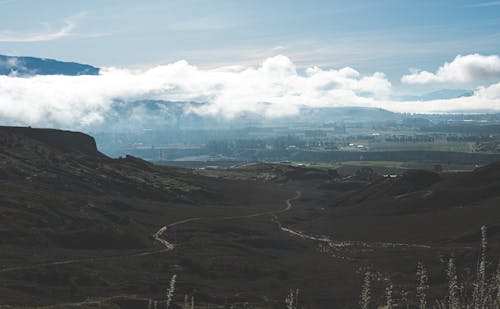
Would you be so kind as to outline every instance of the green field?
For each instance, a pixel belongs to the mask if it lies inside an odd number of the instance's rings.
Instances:
[[[295,163],[298,164],[302,164],[305,166],[315,168],[325,168],[334,169],[345,166],[373,167],[380,167],[401,168],[405,168],[405,165],[408,165],[408,163],[392,161],[346,161],[344,162],[325,162],[303,163]]]
[[[439,142],[427,142],[405,143],[388,142],[372,143],[369,144],[368,147],[370,151],[407,151],[416,150],[439,151],[462,152],[471,152],[473,148],[473,143],[463,142],[451,142],[441,141]]]
[[[311,168],[332,169],[336,169],[343,172],[352,172],[361,167],[369,167],[374,169],[380,173],[384,173],[403,172],[408,169],[420,169],[433,170],[435,165],[430,164],[415,162],[384,161],[345,161],[343,162],[319,162],[309,163],[295,162],[294,165],[303,165]],[[464,172],[473,170],[475,167],[471,165],[455,165],[442,165],[443,171],[448,172]]]

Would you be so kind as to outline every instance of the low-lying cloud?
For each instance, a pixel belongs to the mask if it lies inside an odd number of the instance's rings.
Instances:
[[[486,56],[478,54],[472,54],[464,56],[459,55],[450,63],[447,62],[434,73],[426,71],[418,71],[412,74],[403,76],[401,79],[402,83],[411,84],[449,83],[466,83],[488,81],[500,79],[500,57],[497,55]]]
[[[476,90],[473,96],[455,99],[425,102],[399,102],[390,100],[392,85],[385,75],[379,72],[369,75],[363,75],[349,67],[336,70],[311,67],[299,73],[291,60],[283,55],[265,59],[260,67],[246,67],[236,66],[205,70],[182,61],[145,70],[134,70],[111,68],[102,69],[99,76],[36,76],[28,77],[0,76],[0,122],[7,124],[77,128],[103,123],[116,102],[133,102],[139,100],[160,100],[176,102],[196,102],[207,103],[196,107],[186,103],[186,109],[190,112],[216,117],[233,118],[245,113],[255,113],[267,117],[283,117],[297,114],[301,107],[357,106],[376,107],[402,112],[421,112],[425,113],[440,112],[490,110],[500,110],[500,83]]]

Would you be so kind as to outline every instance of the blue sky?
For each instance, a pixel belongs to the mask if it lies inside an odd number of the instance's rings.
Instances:
[[[223,64],[257,64],[267,57],[283,53],[300,67],[314,65],[333,68],[351,66],[362,72],[384,71],[391,79],[397,80],[411,68],[434,70],[445,61],[450,61],[458,54],[497,54],[500,49],[500,1],[481,0],[425,1],[384,0],[376,1],[302,1],[280,0],[268,1],[166,0],[158,1],[102,0],[70,1],[0,0],[0,54],[27,55],[83,62],[101,66],[136,66],[168,63],[182,59],[202,67],[214,67]]]

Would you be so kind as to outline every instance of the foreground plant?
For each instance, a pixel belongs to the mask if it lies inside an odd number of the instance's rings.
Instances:
[[[285,299],[286,308],[289,309],[298,309],[298,301],[299,289],[294,290],[290,289],[289,293]]]
[[[416,294],[417,298],[418,306],[419,309],[425,309],[427,304],[427,298],[426,293],[429,287],[428,282],[428,277],[426,268],[423,262],[418,262],[417,267],[417,281]]]
[[[393,286],[390,282],[386,288],[386,304],[385,308],[388,309],[392,309],[394,308],[393,291]]]
[[[475,275],[464,276],[460,281],[457,271],[454,258],[449,258],[447,265],[446,274],[448,282],[446,295],[441,299],[435,300],[434,304],[429,304],[427,294],[430,287],[428,281],[428,272],[423,262],[418,262],[416,274],[416,287],[415,302],[410,302],[406,291],[401,290],[401,306],[398,307],[393,300],[392,293],[393,287],[390,283],[386,290],[386,302],[383,308],[415,308],[424,309],[428,308],[447,309],[500,309],[500,259],[496,272],[492,275],[488,276],[487,241],[487,226],[481,226],[481,249]],[[369,308],[371,300],[370,287],[370,273],[366,271],[361,293],[360,306],[363,309]]]
[[[459,291],[459,286],[455,263],[453,258],[450,258],[448,262],[447,274],[448,280],[448,308],[451,309],[456,309],[460,308]]]
[[[167,289],[166,294],[166,308],[168,309],[170,306],[175,290],[176,276],[178,275],[174,274],[171,278],[169,286]]]
[[[371,282],[371,273],[370,271],[366,271],[364,277],[362,289],[360,299],[360,305],[362,309],[368,309],[371,301],[371,292],[370,288]]]
[[[185,294],[182,309],[194,309],[194,298],[192,295],[190,299],[187,294],[186,296]]]

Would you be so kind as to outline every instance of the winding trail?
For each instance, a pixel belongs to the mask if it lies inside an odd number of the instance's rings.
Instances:
[[[277,220],[277,217],[274,217],[274,221],[282,231],[287,233],[293,236],[314,241],[320,242],[326,244],[332,248],[351,247],[355,246],[359,247],[372,248],[394,248],[399,247],[410,248],[431,249],[432,247],[428,245],[406,243],[392,242],[374,242],[352,241],[335,241],[328,236],[322,235],[315,235],[307,234],[304,232],[285,227]]]
[[[49,266],[74,264],[76,263],[102,261],[116,259],[126,257],[137,257],[153,255],[173,251],[176,245],[163,238],[163,237],[168,230],[173,227],[203,220],[232,220],[252,218],[269,215],[272,215],[272,221],[276,223],[280,230],[292,236],[321,243],[327,245],[324,247],[336,248],[353,246],[370,247],[408,247],[431,248],[431,247],[422,245],[398,243],[375,243],[353,242],[337,242],[328,236],[320,235],[313,235],[297,230],[285,227],[279,221],[277,215],[290,211],[293,206],[292,202],[301,198],[301,191],[296,191],[295,195],[285,201],[285,207],[279,210],[267,211],[245,215],[214,218],[206,217],[194,217],[181,220],[165,225],[159,229],[151,236],[164,247],[160,249],[126,254],[101,257],[92,257],[34,264],[32,265],[16,266],[0,269],[0,274],[11,271],[32,269]],[[88,299],[81,302],[64,304],[62,305],[72,306],[88,304],[97,304],[122,297],[129,297],[132,295],[123,295],[104,298],[98,298]],[[342,255],[337,256],[333,255],[331,256],[344,259],[351,259]],[[140,299],[146,301],[149,299]]]
[[[238,219],[253,218],[261,216],[270,215],[274,215],[286,212],[291,210],[292,206],[292,201],[299,199],[301,196],[301,192],[297,191],[295,196],[286,200],[285,203],[286,206],[283,209],[275,211],[268,211],[251,214],[247,215],[235,216],[230,216],[218,218],[215,218],[217,220],[233,220]],[[161,227],[153,236],[154,239],[159,242],[169,251],[174,249],[175,245],[162,238],[162,237],[167,230],[172,227],[195,221],[199,221],[205,219],[214,219],[214,218],[210,218],[194,217],[172,223]]]
[[[123,254],[100,257],[92,257],[77,259],[73,259],[51,262],[40,263],[29,265],[13,266],[0,269],[0,273],[10,272],[10,271],[34,269],[44,267],[51,266],[64,265],[87,262],[92,262],[109,260],[127,257],[140,257],[158,254],[170,251],[174,249],[175,245],[162,238],[165,232],[170,228],[188,223],[205,219],[218,219],[216,218],[211,218],[194,217],[186,219],[180,220],[161,227],[161,228],[151,236],[164,247],[163,249],[153,250],[135,253]],[[286,205],[283,209],[274,211],[268,211],[247,215],[225,217],[217,218],[221,220],[228,220],[248,218],[252,218],[267,215],[274,215],[292,210],[292,201],[299,199],[301,195],[301,191],[297,191],[295,196],[284,201]]]
[[[64,265],[87,262],[92,262],[109,260],[127,257],[140,257],[153,255],[167,252],[174,249],[175,245],[162,237],[170,228],[200,220],[231,220],[252,218],[269,215],[273,216],[273,220],[278,226],[280,230],[293,236],[313,241],[324,243],[332,247],[345,247],[352,246],[375,247],[403,247],[430,248],[430,246],[414,244],[398,243],[379,243],[349,242],[336,242],[328,236],[316,235],[311,235],[304,232],[285,227],[277,220],[277,215],[291,210],[293,206],[292,202],[301,198],[301,191],[296,191],[295,196],[290,198],[285,201],[285,207],[279,210],[267,211],[252,214],[236,216],[231,216],[216,218],[204,217],[194,217],[181,220],[163,226],[151,236],[165,248],[154,250],[125,254],[120,254],[101,257],[90,257],[78,259],[71,259],[59,261],[39,263],[30,265],[13,266],[0,269],[0,273],[3,273],[12,271],[33,269],[50,266]]]

